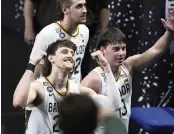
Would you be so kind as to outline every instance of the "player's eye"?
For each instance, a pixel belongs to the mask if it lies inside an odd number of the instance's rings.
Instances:
[[[79,4],[76,6],[78,9],[83,7],[83,4]]]
[[[75,52],[74,54],[74,51],[71,51],[72,56],[74,56]]]
[[[125,51],[126,49],[126,47],[123,47],[122,50]]]
[[[114,52],[115,51],[119,51],[121,49],[118,47],[113,47]]]
[[[67,49],[63,49],[61,52],[61,53],[66,54],[68,53],[68,50]]]

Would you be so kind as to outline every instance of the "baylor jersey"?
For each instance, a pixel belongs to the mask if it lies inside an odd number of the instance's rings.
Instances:
[[[58,120],[59,114],[59,105],[61,100],[66,96],[70,94],[79,94],[78,85],[70,81],[68,81],[67,88],[66,92],[65,90],[65,95],[63,96],[54,89],[46,79],[47,78],[42,77],[38,79],[42,84],[44,88],[45,96],[43,101],[39,106],[35,107],[32,108],[32,111],[30,116],[29,119],[26,131],[26,134],[59,134],[60,132],[59,127],[58,129],[58,124],[56,124]]]
[[[119,89],[122,101],[122,107],[120,111],[119,110],[121,118],[121,119],[125,125],[126,128],[128,129],[130,115],[131,113],[131,104],[132,88],[132,78],[130,74],[124,65],[123,65],[121,66],[120,67],[120,73],[119,77],[116,81],[119,86]],[[107,86],[110,86],[106,83],[106,79],[103,69],[100,67],[96,67],[93,71],[97,72],[99,75],[101,79],[102,83],[102,87],[101,94],[103,95],[107,95]]]
[[[89,35],[89,31],[87,27],[83,24],[79,24],[77,28],[77,29],[73,35],[68,34],[68,33],[62,26],[61,28],[60,22],[56,22],[49,25],[42,29],[41,31],[36,37],[33,49],[32,48],[31,56],[33,55],[40,50],[46,51],[48,47],[48,45],[57,40],[60,39],[60,40],[67,39],[71,41],[75,44],[76,44],[77,48],[75,56],[75,63],[74,67],[72,71],[69,79],[73,81],[78,84],[80,84],[81,76],[81,64],[85,53],[85,49],[88,42]]]

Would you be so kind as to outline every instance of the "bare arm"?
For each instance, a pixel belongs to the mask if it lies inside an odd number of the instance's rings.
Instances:
[[[32,2],[30,1],[32,0],[25,0],[24,3],[24,15],[25,27],[24,40],[27,42],[25,43],[32,44],[34,43],[35,35],[34,27],[33,22],[34,3]]]
[[[24,108],[29,104],[30,104],[34,101],[36,97],[36,93],[35,90],[31,89],[33,88],[30,89],[30,87],[32,80],[33,76],[33,72],[29,70],[26,70],[23,76],[17,86],[14,93],[13,98],[13,106],[16,107],[20,107]]]
[[[90,55],[94,58],[92,59],[96,59],[100,66],[101,65],[103,67],[107,82],[108,86],[107,87],[107,96],[106,96],[94,95],[95,99],[98,100],[99,103],[101,98],[101,102],[100,104],[107,106],[108,105],[105,105],[107,101],[113,106],[114,110],[116,109],[120,109],[121,107],[121,98],[120,93],[118,87],[118,86],[115,81],[115,79],[113,75],[109,64],[105,58],[100,51],[97,51],[93,53]],[[83,85],[90,87],[95,88],[95,90],[99,93],[100,93],[102,89],[101,84],[101,79],[98,74],[94,73],[96,72],[91,72],[82,82]]]
[[[110,9],[108,8],[105,8],[101,9],[100,13],[100,17],[99,21],[101,32],[101,34],[108,25],[109,23],[109,21]]]
[[[29,0],[25,0],[24,3],[24,13],[25,27],[28,27],[33,29],[33,15],[34,7],[34,3]]]
[[[83,86],[80,85],[79,90],[81,94],[85,94],[89,96],[93,96],[96,95],[96,92],[94,91],[90,88]]]
[[[129,70],[133,69],[137,69],[140,70],[147,67],[159,58],[165,51],[168,47],[168,45],[171,41],[173,36],[171,32],[166,31],[162,37],[149,49],[143,53],[141,54],[129,57],[125,62]]]
[[[36,65],[36,66],[33,77],[32,78],[33,81],[37,79],[37,77],[38,79],[42,71],[42,66],[44,65],[41,64],[40,64]]]
[[[137,69],[142,69],[153,63],[158,58],[163,54],[168,47],[172,40],[174,36],[174,9],[173,11],[171,10],[170,12],[167,20],[161,19],[161,20],[163,24],[166,29],[166,31],[162,37],[149,49],[142,54],[136,55],[129,58],[125,61],[125,65],[127,66],[128,70]]]
[[[101,81],[100,76],[95,72],[94,71],[90,72],[81,82],[81,85],[92,89],[97,93],[100,94],[101,92],[101,87],[102,89],[101,85]]]
[[[28,67],[21,79],[17,86],[17,88],[15,90],[13,98],[13,103],[14,107],[17,107],[18,106],[23,108],[27,106],[27,105],[32,103],[35,99],[37,95],[37,92],[36,92],[40,86],[34,82],[32,83],[34,84],[31,84],[33,80],[34,76],[34,70],[32,70],[29,68]],[[46,53],[42,51],[38,51],[35,56],[34,54],[32,60],[31,58],[29,63],[33,65],[34,66],[38,64],[38,63],[42,58],[42,57],[46,55]]]

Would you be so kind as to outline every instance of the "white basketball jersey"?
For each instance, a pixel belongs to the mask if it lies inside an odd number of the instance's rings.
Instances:
[[[33,109],[29,118],[26,134],[59,134],[60,132],[59,128],[57,123],[59,115],[59,105],[61,101],[65,96],[63,96],[54,89],[44,77],[42,77],[38,79],[42,84],[44,88],[45,96],[43,101],[39,106],[31,108]],[[66,96],[72,94],[79,94],[79,92],[78,85],[70,81],[68,81],[68,87],[66,91]]]
[[[41,30],[41,31],[36,37],[33,49],[32,50],[31,55],[30,57],[34,55],[34,53],[38,52],[38,50],[41,50],[46,51],[49,45],[50,44],[60,39],[60,40],[67,39],[73,42],[77,47],[75,57],[75,64],[73,70],[71,74],[70,80],[74,81],[75,83],[80,84],[81,76],[81,64],[85,53],[85,49],[88,42],[89,36],[89,31],[87,27],[83,24],[79,24],[76,31],[73,35],[68,34],[68,33],[59,23],[61,22],[56,22],[58,23],[53,23],[47,26]]]
[[[132,78],[130,74],[124,65],[123,65],[121,66],[120,67],[120,73],[119,77],[116,82],[117,82],[118,86],[119,84],[119,89],[122,101],[122,107],[120,111],[121,119],[125,125],[128,131],[129,120],[131,112],[131,104],[132,88]],[[110,86],[106,83],[106,79],[105,74],[102,68],[100,67],[96,67],[93,71],[97,72],[99,75],[101,79],[102,83],[102,87],[101,94],[103,95],[107,95],[107,86]]]

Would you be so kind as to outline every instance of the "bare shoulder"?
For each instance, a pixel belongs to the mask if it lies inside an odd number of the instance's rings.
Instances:
[[[92,71],[82,80],[81,85],[89,88],[93,89],[95,92],[100,93],[102,86],[100,85],[102,85],[100,76],[99,75],[97,72]]]
[[[44,99],[45,94],[44,89],[44,88],[41,82],[37,80],[36,80],[32,82],[31,85],[30,90],[32,94],[34,90],[34,93],[35,91],[37,98],[36,96],[36,101],[34,102],[38,102],[34,105],[37,105],[41,103]]]
[[[132,72],[133,70],[133,65],[137,58],[138,57],[140,56],[138,55],[134,55],[129,57],[123,62],[123,63],[125,67],[126,67],[129,72]]]
[[[32,82],[30,88],[36,91],[42,90],[43,88],[43,86],[41,82],[37,80],[36,80]]]

